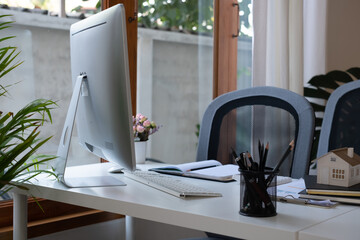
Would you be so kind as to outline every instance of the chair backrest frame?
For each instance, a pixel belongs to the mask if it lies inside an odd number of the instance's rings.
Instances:
[[[328,100],[325,108],[323,120],[320,133],[317,153],[317,157],[323,156],[330,151],[329,146],[330,139],[333,125],[333,120],[337,105],[341,100],[344,96],[354,91],[359,90],[360,86],[360,80],[355,80],[355,81],[344,84],[335,89],[330,96]]]
[[[309,166],[309,162],[313,138],[315,118],[313,109],[308,101],[302,96],[288,90],[274,87],[264,86],[266,87],[256,87],[234,91],[222,95],[213,100],[205,111],[200,129],[199,140],[197,155],[197,161],[215,158],[217,153],[217,149],[209,146],[217,146],[219,139],[218,139],[220,128],[218,127],[225,115],[233,109],[244,106],[262,105],[275,107],[283,109],[289,112],[294,118],[296,122],[296,136],[294,153],[290,176],[297,178],[302,177],[308,172]],[[301,159],[306,159],[306,163],[301,162]]]

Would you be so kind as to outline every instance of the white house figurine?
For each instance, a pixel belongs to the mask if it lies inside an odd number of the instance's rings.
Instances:
[[[360,156],[355,153],[353,148],[341,148],[333,150],[322,156],[317,159],[317,183],[322,184],[333,185],[347,187],[360,183]]]

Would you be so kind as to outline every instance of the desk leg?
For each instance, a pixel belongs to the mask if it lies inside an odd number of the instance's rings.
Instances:
[[[125,239],[128,240],[134,240],[135,238],[135,234],[134,230],[135,226],[134,223],[135,225],[134,220],[136,219],[130,216],[125,216]]]
[[[16,240],[26,240],[27,238],[27,196],[22,194],[14,193],[13,196],[13,239]]]

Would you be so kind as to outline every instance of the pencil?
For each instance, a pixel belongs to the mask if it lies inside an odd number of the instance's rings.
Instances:
[[[268,176],[265,182],[267,185],[268,186],[272,181],[275,175],[275,174],[279,169],[282,164],[289,154],[293,149],[294,147],[294,140],[292,140],[289,145],[287,149],[278,163],[275,167],[272,172],[274,172]]]
[[[232,154],[235,160],[237,157],[238,157],[235,150],[231,147]]]
[[[292,140],[289,145],[287,149],[278,163],[275,167],[273,171],[275,172],[279,170],[280,167],[291,151],[293,150],[294,146],[294,140]]]
[[[269,148],[269,142],[267,142],[263,155],[261,159],[260,166],[259,165],[260,171],[263,171],[265,169],[267,157],[268,152]]]
[[[258,146],[259,158],[259,163],[261,163],[262,159],[263,151],[263,147],[261,142],[259,138],[258,142]]]
[[[251,164],[251,166],[254,162],[250,153],[248,152],[247,151],[247,156]]]
[[[235,160],[235,161],[238,165],[241,170],[246,170],[247,169],[240,157],[237,157]]]
[[[240,152],[240,158],[242,162],[246,169],[247,170],[249,170],[248,165],[245,154],[243,151],[241,154]]]

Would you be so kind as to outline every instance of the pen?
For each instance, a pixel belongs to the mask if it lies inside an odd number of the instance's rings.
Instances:
[[[204,169],[209,168],[215,167],[218,165],[210,165],[212,166],[207,166],[203,167],[195,168],[187,170],[187,172],[192,171]]]
[[[290,198],[283,197],[279,199],[280,202],[291,203],[304,205],[307,204],[308,200],[304,199],[300,199]]]
[[[309,199],[291,198],[286,198],[286,196],[279,199],[280,202],[292,203],[297,204],[304,205],[309,204],[307,205],[312,205],[324,207],[333,207],[339,204],[337,202],[333,202],[329,200],[313,200]]]

